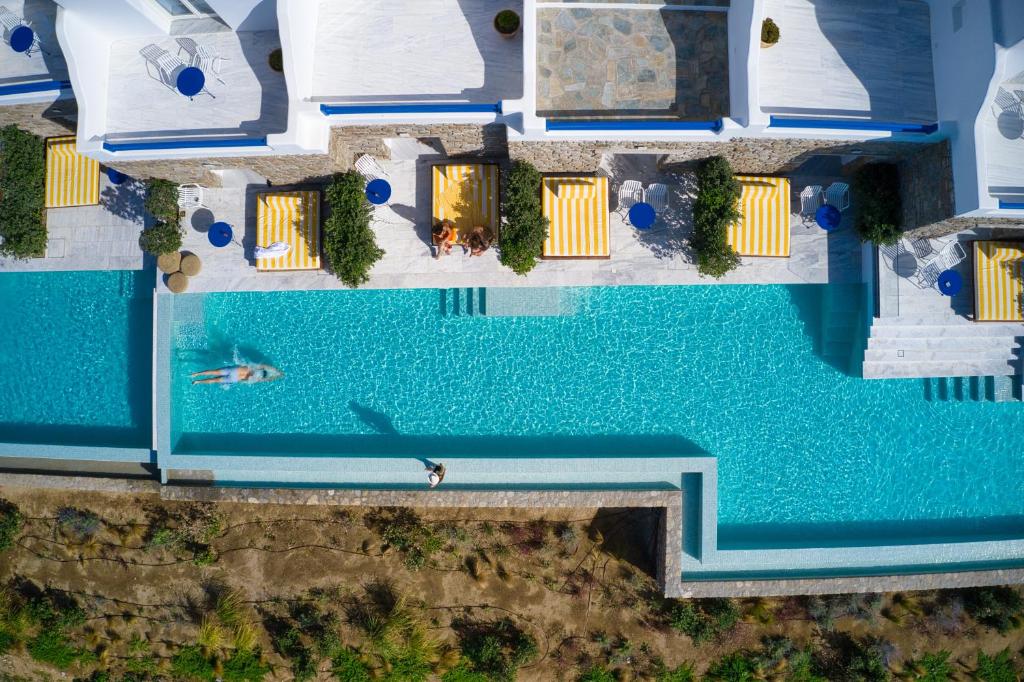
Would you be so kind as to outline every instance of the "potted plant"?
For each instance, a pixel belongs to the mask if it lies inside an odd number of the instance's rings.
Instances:
[[[777,24],[769,17],[763,20],[761,32],[761,48],[768,48],[776,44],[780,38],[780,30]]]
[[[283,72],[283,54],[282,49],[278,48],[269,53],[268,62],[271,69],[276,72]]]
[[[509,9],[505,9],[497,13],[494,20],[494,26],[497,32],[503,36],[511,38],[518,34],[521,24],[520,16],[514,11]]]

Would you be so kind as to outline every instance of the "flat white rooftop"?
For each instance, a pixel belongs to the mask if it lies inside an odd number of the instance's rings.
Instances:
[[[328,102],[453,102],[490,103],[521,97],[523,85],[522,37],[505,38],[495,31],[493,21],[497,10],[509,8],[522,13],[522,0],[499,3],[482,0],[375,0],[371,2],[338,2],[334,0],[320,0],[312,83],[313,100]]]
[[[795,116],[846,117],[880,121],[931,123],[937,120],[934,88],[928,4],[919,0],[765,0],[765,15],[779,24],[781,39],[774,47],[759,50],[759,93],[761,109],[768,113]]]
[[[222,31],[184,36],[153,36],[113,42],[111,46],[106,132],[109,139],[127,139],[206,136],[259,137],[284,131],[287,126],[288,98],[284,77],[270,68],[268,58],[271,51],[280,47],[277,31],[243,32]],[[160,80],[158,69],[141,54],[143,48],[153,45],[188,62],[189,58],[181,43],[180,39],[190,39],[223,58],[217,62],[220,74],[206,73],[206,91],[190,99]]]
[[[1024,202],[1024,71],[1001,84],[995,99],[982,113],[984,156],[987,173],[989,194],[1013,202]]]
[[[46,80],[67,80],[68,76],[67,67],[55,34],[56,4],[49,0],[4,0],[3,5],[14,14],[24,19],[30,26],[38,37],[42,52],[36,51],[29,55],[15,52],[6,42],[0,42],[0,85]]]

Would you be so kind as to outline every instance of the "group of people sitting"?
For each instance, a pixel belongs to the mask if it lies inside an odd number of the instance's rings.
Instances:
[[[459,238],[455,223],[446,219],[435,224],[432,229],[432,241],[435,248],[434,258],[438,259],[442,255],[450,254],[453,246],[458,243]],[[487,227],[478,224],[471,232],[468,237],[462,245],[464,252],[468,251],[471,256],[478,256],[485,252],[491,245],[494,239],[493,235]]]

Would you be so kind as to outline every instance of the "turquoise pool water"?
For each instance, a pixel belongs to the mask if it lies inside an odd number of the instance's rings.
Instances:
[[[0,308],[3,312],[0,327],[0,442],[90,446],[149,447],[151,436],[152,273],[138,272],[61,272],[0,274]]]
[[[391,453],[397,436],[418,438],[419,454],[467,452],[477,455],[528,457],[542,443],[545,451],[572,454],[710,454],[718,457],[720,547],[826,542],[837,537],[916,538],[1024,535],[1024,405],[948,400],[918,380],[868,381],[844,373],[842,363],[823,357],[822,328],[827,298],[856,298],[862,290],[804,286],[623,287],[561,290],[570,314],[556,317],[504,317],[452,314],[451,293],[428,290],[211,294],[202,298],[206,326],[189,334],[179,330],[173,368],[174,452]],[[275,384],[223,389],[189,386],[188,372],[229,361],[234,345],[250,360],[268,359],[287,373]],[[862,344],[862,331],[851,330],[851,340]]]

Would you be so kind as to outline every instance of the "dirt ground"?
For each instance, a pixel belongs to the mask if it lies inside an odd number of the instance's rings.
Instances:
[[[458,646],[453,621],[509,619],[536,640],[538,656],[520,670],[518,680],[574,679],[595,663],[617,671],[620,679],[647,679],[658,658],[669,668],[690,661],[699,673],[728,652],[757,647],[765,635],[781,634],[803,645],[838,632],[885,641],[892,670],[899,671],[908,659],[942,649],[951,651],[959,676],[967,680],[979,650],[992,654],[1008,647],[1019,663],[1024,637],[1020,627],[1003,636],[937,604],[946,602],[936,593],[879,597],[864,613],[839,616],[830,629],[810,616],[806,599],[743,600],[741,622],[722,636],[698,645],[666,623],[666,608],[653,581],[657,519],[651,510],[605,509],[541,510],[417,509],[404,519],[438,541],[419,560],[416,548],[385,540],[382,529],[395,522],[395,510],[306,506],[167,503],[154,496],[110,495],[0,488],[0,497],[17,506],[26,521],[12,548],[0,554],[0,585],[27,585],[68,594],[85,610],[86,620],[72,635],[100,655],[95,662],[73,664],[66,677],[105,668],[116,674],[143,651],[161,666],[152,676],[165,674],[177,648],[195,641],[219,594],[235,593],[255,624],[260,651],[272,669],[267,679],[293,679],[292,664],[271,636],[274,626],[294,617],[294,604],[311,603],[323,614],[332,614],[342,643],[359,647],[359,634],[351,624],[353,608],[381,585],[404,597],[424,617],[431,634]],[[0,680],[59,678],[66,673],[34,661],[23,649],[0,657]],[[332,679],[329,659],[317,662],[315,679]],[[82,522],[84,511],[94,514],[99,523]],[[68,508],[80,514],[69,521]]]

